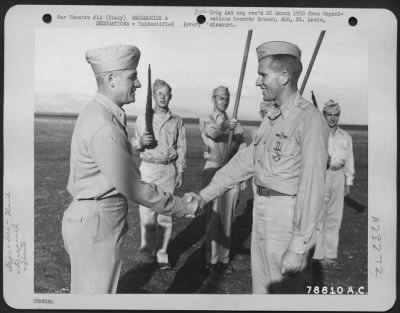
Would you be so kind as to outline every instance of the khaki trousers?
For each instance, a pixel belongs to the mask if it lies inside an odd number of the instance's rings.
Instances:
[[[127,210],[128,208],[126,199],[122,197],[113,197],[102,200],[90,200],[80,201],[74,200],[69,207],[64,213],[62,223],[62,234],[65,248],[70,257],[71,269],[71,287],[70,292],[74,294],[104,294],[116,292],[121,267],[122,253],[122,246],[123,236],[127,229]]]
[[[139,206],[141,230],[141,236],[140,257],[143,262],[153,262],[155,257],[158,263],[169,263],[167,251],[168,245],[171,237],[172,229],[172,217],[154,212],[152,209],[144,206]],[[140,170],[143,181],[156,184],[161,189],[167,192],[173,193],[175,188],[177,172],[174,162],[167,165],[146,163],[147,162],[142,162],[140,166]]]
[[[328,170],[326,177],[325,190],[324,205],[318,217],[317,227],[315,232],[316,238],[316,244],[313,258],[318,259],[329,258],[336,259],[337,255],[339,240],[339,233],[343,214],[344,198],[344,187],[345,179],[343,170],[334,171]]]
[[[272,283],[279,282],[283,279],[281,272],[282,257],[288,246],[291,238],[293,215],[296,197],[292,196],[275,196],[267,197],[259,196],[255,193],[254,197],[253,218],[251,249],[251,267],[253,291],[254,294],[265,294],[269,293],[268,289]]]
[[[229,261],[231,238],[231,232],[234,208],[235,210],[239,193],[239,187],[232,188],[234,189],[229,190],[219,197],[215,199],[207,209],[206,216],[206,259],[207,263],[216,264],[219,262],[227,264]]]
[[[207,263],[216,264],[220,262],[225,264],[229,263],[229,258],[231,238],[231,229],[233,217],[233,213],[237,204],[239,193],[239,186],[233,188],[206,205],[206,229],[205,240],[206,253],[205,255]],[[209,167],[203,170],[202,186],[205,187],[210,183],[214,175],[220,168]]]

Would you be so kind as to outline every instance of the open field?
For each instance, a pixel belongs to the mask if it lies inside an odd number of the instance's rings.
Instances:
[[[204,233],[203,216],[192,220],[181,218],[174,218],[173,234],[169,253],[171,261],[175,266],[172,271],[162,272],[156,269],[145,271],[136,269],[137,261],[135,257],[140,241],[139,216],[137,205],[130,203],[128,218],[129,228],[124,244],[122,271],[118,289],[118,293],[204,293],[227,294],[251,294],[250,254],[249,250],[252,215],[252,194],[251,187],[241,194],[233,227],[232,254],[232,262],[235,270],[233,274],[220,276],[210,275],[203,269],[203,241],[202,237]],[[35,264],[35,293],[69,293],[69,259],[64,249],[61,234],[61,224],[62,214],[72,200],[66,189],[69,167],[69,147],[75,119],[55,118],[35,118]],[[367,129],[350,129],[353,138],[356,172],[355,185],[350,196],[346,198],[340,241],[338,267],[330,270],[322,269],[314,269],[314,280],[317,284],[329,287],[364,287],[367,292],[367,270],[368,216],[367,212],[368,196],[368,144]],[[182,195],[185,191],[200,191],[201,175],[203,163],[203,148],[197,124],[186,124],[188,148],[184,185],[176,194]],[[255,126],[245,126],[245,134],[248,142]],[[134,123],[130,122],[129,126],[131,133]]]

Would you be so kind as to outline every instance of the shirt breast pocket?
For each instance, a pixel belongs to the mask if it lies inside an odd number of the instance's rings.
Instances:
[[[280,154],[284,156],[291,156],[296,155],[299,151],[299,146],[296,141],[295,138],[291,137],[293,138],[284,138],[280,140],[281,142]]]
[[[177,139],[177,134],[178,134],[176,125],[171,123],[165,125],[164,130],[165,135],[168,139],[172,139],[174,141],[178,140]]]

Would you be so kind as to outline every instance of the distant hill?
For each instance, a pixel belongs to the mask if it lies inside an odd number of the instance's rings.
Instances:
[[[86,104],[93,97],[89,95],[85,95],[62,93],[36,93],[35,95],[34,112],[46,112],[69,113],[77,113],[81,111]]]
[[[62,118],[75,118],[88,102],[92,99],[93,95],[74,94],[62,93],[36,93],[34,107],[35,117]],[[171,104],[171,108],[173,112],[183,117],[186,123],[197,123],[199,116],[204,116],[209,114],[212,104],[208,102],[204,104],[200,100],[193,97],[194,91],[190,92],[186,90],[187,95],[183,98],[188,99],[193,99],[190,103],[182,100],[182,96],[180,100],[173,98]],[[145,104],[142,100],[137,102],[124,106],[126,112],[129,120],[135,120],[137,115],[145,112]],[[258,125],[260,121],[257,114],[247,115],[243,112],[239,112],[239,119],[243,125]],[[341,126],[347,129],[367,129],[367,125],[361,125],[345,124]],[[242,107],[249,105],[243,100]],[[232,110],[232,103],[228,110]],[[232,111],[228,111],[229,116]]]
[[[74,94],[62,93],[35,93],[34,111],[35,113],[58,114],[78,114],[93,97],[93,95]],[[199,112],[207,114],[209,108],[194,106],[195,110],[192,110],[190,104],[185,105],[184,103],[177,104],[173,101],[172,104],[171,109],[177,114],[183,117],[194,118],[198,118]],[[145,110],[145,103],[142,101],[124,106],[127,115],[137,115],[143,113]]]

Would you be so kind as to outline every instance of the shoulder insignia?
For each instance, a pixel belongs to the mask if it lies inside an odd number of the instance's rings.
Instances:
[[[313,104],[305,99],[303,98],[301,98],[298,103],[298,105],[301,109],[305,109],[311,107],[309,106],[313,107]]]

